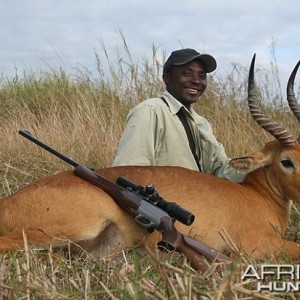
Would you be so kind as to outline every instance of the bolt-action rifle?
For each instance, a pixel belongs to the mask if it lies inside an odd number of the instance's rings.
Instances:
[[[159,249],[170,251],[177,251],[184,254],[188,259],[196,270],[201,270],[206,269],[207,265],[203,257],[205,257],[209,262],[218,261],[216,262],[229,261],[229,257],[221,253],[209,246],[197,240],[183,234],[178,231],[174,225],[175,219],[187,225],[191,225],[195,218],[193,214],[175,203],[166,201],[160,196],[152,185],[144,187],[135,184],[124,177],[119,177],[115,183],[107,179],[99,174],[94,170],[82,165],[59,152],[37,139],[29,131],[20,130],[19,134],[33,142],[66,162],[74,167],[74,174],[79,177],[103,190],[110,195],[117,204],[127,212],[135,216],[135,222],[150,232],[156,229],[161,233],[162,239],[158,244]]]

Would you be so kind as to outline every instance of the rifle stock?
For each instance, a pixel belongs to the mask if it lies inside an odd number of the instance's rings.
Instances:
[[[20,134],[73,166],[75,175],[105,191],[123,209],[127,212],[134,215],[136,222],[150,232],[156,229],[162,234],[162,240],[158,243],[159,249],[174,250],[183,253],[188,259],[196,270],[203,270],[207,268],[207,264],[203,258],[204,257],[210,262],[216,261],[221,262],[231,261],[229,257],[221,253],[209,246],[199,241],[188,236],[184,235],[177,230],[174,224],[174,219],[165,210],[146,200],[146,198],[127,189],[109,180],[92,170],[74,161],[35,138],[27,131],[19,131]],[[174,204],[172,204],[177,212],[182,212],[188,217],[186,224],[190,225],[193,220],[194,215]],[[166,200],[163,206],[168,206]]]

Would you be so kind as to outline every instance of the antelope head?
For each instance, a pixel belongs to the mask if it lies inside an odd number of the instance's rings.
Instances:
[[[248,104],[251,115],[257,124],[273,136],[276,140],[266,144],[264,148],[248,156],[231,160],[230,164],[235,168],[243,172],[247,173],[244,183],[254,185],[260,190],[265,190],[265,193],[282,200],[287,199],[294,200],[300,203],[300,139],[293,138],[292,134],[282,125],[266,116],[262,111],[259,105],[255,88],[254,77],[255,54],[250,65],[248,88]],[[289,106],[293,113],[300,123],[300,108],[296,100],[294,89],[294,82],[296,74],[300,64],[299,60],[290,76],[287,87],[287,98]],[[255,170],[255,175],[251,174]]]

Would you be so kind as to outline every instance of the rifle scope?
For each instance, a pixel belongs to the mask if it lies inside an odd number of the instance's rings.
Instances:
[[[175,219],[186,225],[190,225],[195,221],[195,216],[190,212],[180,206],[176,203],[167,201],[160,196],[155,189],[153,185],[148,185],[144,187],[136,184],[124,177],[121,176],[117,178],[116,183],[124,188],[125,188],[145,197],[145,199],[153,204],[158,207],[162,209]]]

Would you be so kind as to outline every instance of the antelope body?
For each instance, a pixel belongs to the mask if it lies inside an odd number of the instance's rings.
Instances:
[[[264,148],[246,157],[233,159],[230,165],[248,174],[242,183],[234,183],[211,175],[176,167],[147,167],[135,166],[107,168],[98,170],[100,174],[113,181],[119,176],[123,176],[141,185],[154,184],[159,192],[166,200],[173,201],[195,214],[195,222],[189,227],[177,222],[176,226],[180,232],[196,238],[222,252],[229,251],[228,246],[219,233],[224,229],[235,244],[253,258],[259,258],[269,255],[277,255],[283,250],[293,259],[299,259],[300,251],[298,243],[285,240],[282,237],[287,227],[291,205],[291,201],[300,202],[300,144],[282,126],[266,117],[258,107],[253,88],[254,60],[252,61],[249,78],[249,108],[253,117],[260,126],[272,134],[277,139],[266,144]],[[0,250],[5,251],[24,246],[23,231],[25,232],[29,244],[46,248],[50,243],[55,247],[65,247],[70,241],[78,246],[74,247],[74,251],[83,250],[90,251],[112,247],[127,248],[138,244],[154,246],[160,239],[160,234],[156,232],[149,234],[136,224],[133,218],[119,207],[107,193],[75,176],[72,171],[66,171],[44,178],[1,200],[0,205]],[[291,75],[288,86],[288,98],[291,109],[298,118],[300,114],[293,91],[293,84],[299,62]]]

